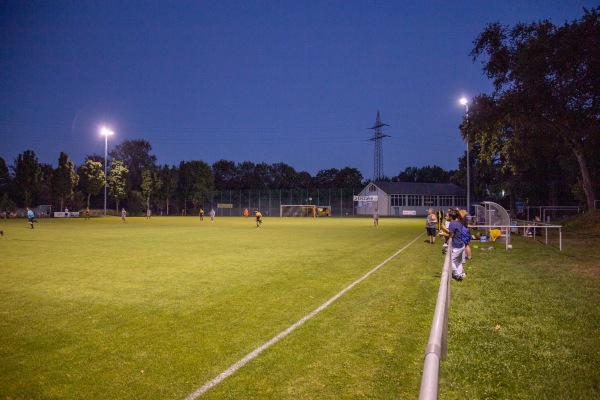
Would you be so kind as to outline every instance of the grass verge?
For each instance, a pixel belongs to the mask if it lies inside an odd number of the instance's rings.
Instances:
[[[474,260],[467,265],[468,280],[453,286],[449,331],[449,357],[442,363],[440,398],[453,399],[595,399],[600,397],[600,375],[597,370],[600,363],[600,251],[598,244],[598,230],[585,222],[572,221],[563,232],[563,251],[528,238],[513,236],[513,250],[506,251],[500,246],[493,252],[474,251]],[[585,214],[582,219],[596,217]]]

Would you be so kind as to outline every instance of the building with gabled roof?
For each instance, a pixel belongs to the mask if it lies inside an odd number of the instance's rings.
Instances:
[[[392,182],[376,181],[367,184],[355,199],[358,204],[356,210],[358,215],[372,215],[376,208],[380,216],[393,216],[397,217],[410,216],[426,216],[429,208],[445,210],[458,207],[462,209],[466,207],[466,191],[452,183],[428,183],[406,182]]]

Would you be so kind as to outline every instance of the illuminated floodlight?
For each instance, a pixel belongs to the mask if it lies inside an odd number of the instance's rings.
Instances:
[[[114,134],[114,132],[106,127],[102,127],[101,130],[101,134],[105,136],[105,162],[104,169],[105,175],[104,196],[104,214],[106,217],[107,211],[107,150],[108,136],[110,136]]]
[[[101,134],[106,136],[113,135],[114,133],[113,131],[105,127],[102,127],[101,130]]]

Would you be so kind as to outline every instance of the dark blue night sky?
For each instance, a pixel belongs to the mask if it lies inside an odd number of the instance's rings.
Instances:
[[[482,72],[480,62],[473,63],[469,56],[474,38],[492,21],[509,25],[547,18],[557,25],[582,17],[584,8],[598,5],[595,1],[560,0],[452,1],[113,1],[1,1],[0,6],[0,156],[10,165],[23,150],[34,150],[41,162],[56,165],[60,152],[65,150],[79,166],[88,154],[104,154],[104,140],[99,131],[104,123],[116,132],[109,140],[109,148],[126,139],[146,139],[151,143],[159,164],[178,165],[180,161],[199,159],[211,164],[220,159],[272,163],[283,162],[313,175],[322,169],[356,167],[369,179],[373,173],[373,142],[369,141],[378,109],[386,126],[383,147],[384,173],[390,177],[410,166],[438,165],[445,169],[455,169],[465,147],[458,130],[464,110],[458,99],[491,92],[491,84]]]

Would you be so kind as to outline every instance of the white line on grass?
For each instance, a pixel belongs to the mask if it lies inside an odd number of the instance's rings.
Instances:
[[[310,313],[274,337],[264,344],[257,348],[235,363],[212,380],[207,382],[201,387],[186,397],[186,400],[194,400],[230,376],[250,361],[255,358],[261,353],[285,337],[321,311],[325,309],[331,304],[355,286],[360,283],[411,245],[424,234],[421,234],[411,242],[402,248],[368,272],[362,277],[348,286]]]

